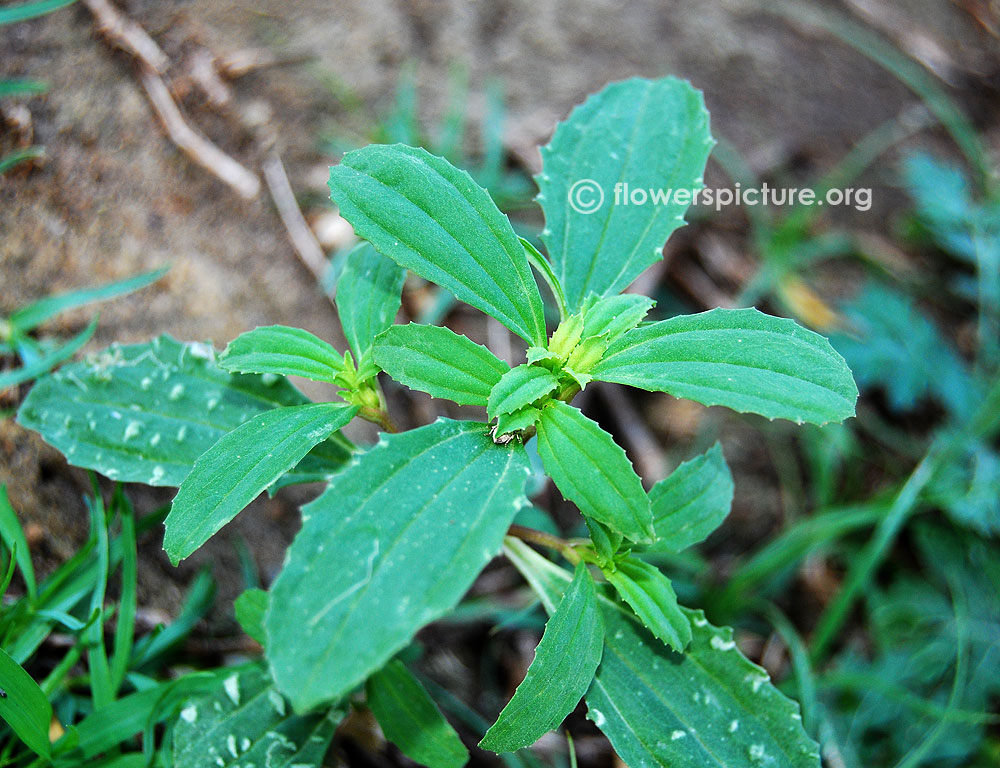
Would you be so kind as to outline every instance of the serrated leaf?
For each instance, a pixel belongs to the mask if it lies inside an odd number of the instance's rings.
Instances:
[[[528,746],[559,725],[575,708],[591,684],[603,650],[604,623],[597,602],[596,588],[586,565],[582,562],[577,565],[574,577],[546,626],[526,675],[492,727],[487,732],[478,746],[498,753],[515,751]]]
[[[565,498],[576,504],[585,515],[592,517],[634,541],[643,541],[652,539],[652,518],[647,497],[640,480],[624,452],[607,432],[577,409],[561,401],[553,401],[543,408],[537,425],[539,454],[545,469]]]
[[[11,658],[4,650],[0,648],[0,686],[6,695],[0,698],[0,717],[6,722],[21,741],[37,754],[47,758],[50,754],[49,727],[53,713],[51,705],[39,686],[24,669]]]
[[[360,361],[369,351],[376,337],[393,324],[401,303],[401,293],[406,277],[406,270],[378,252],[370,243],[360,243],[348,253],[336,288],[336,306],[344,335]]]
[[[610,343],[639,324],[656,302],[648,297],[637,294],[620,294],[599,299],[584,312],[584,337],[606,336]]]
[[[558,380],[553,373],[542,367],[523,364],[507,371],[493,387],[488,398],[487,413],[491,419],[503,414],[510,414],[532,403],[557,389],[559,384]]]
[[[300,711],[346,694],[409,642],[416,631],[453,608],[489,559],[498,551],[504,534],[519,508],[527,503],[522,493],[528,474],[528,458],[519,443],[501,448],[493,443],[484,424],[441,419],[431,425],[384,438],[333,479],[326,493],[303,509],[303,526],[288,552],[285,566],[271,590],[271,605],[265,621],[270,660],[276,682]]]
[[[197,459],[222,437],[254,416],[277,407],[301,405],[310,402],[282,377],[269,383],[263,376],[231,374],[217,367],[213,347],[202,343],[180,343],[166,335],[147,343],[127,346],[114,345],[89,361],[70,364],[35,383],[17,415],[20,425],[38,431],[44,439],[63,453],[70,464],[94,470],[121,482],[140,482],[156,486],[179,486]],[[322,480],[334,473],[349,457],[348,442],[328,440],[316,448],[287,478],[298,482]]]
[[[394,659],[370,677],[366,686],[367,702],[387,739],[398,747],[407,757],[429,768],[460,768],[468,761],[469,753],[457,733],[444,717],[425,689],[401,661]]]
[[[306,716],[295,715],[263,670],[256,666],[233,671],[214,692],[186,701],[173,728],[173,767],[178,768],[232,767],[253,765],[270,768],[319,768],[337,727],[345,713],[341,708]]]
[[[722,405],[738,411],[758,413],[766,417],[821,424],[853,417],[858,391],[847,364],[823,337],[787,319],[770,316],[753,309],[715,309],[703,313],[681,316],[633,329],[609,347],[603,359],[590,371],[594,379],[619,383],[690,399],[709,405]]]
[[[542,236],[555,272],[562,285],[570,312],[576,311],[591,292],[601,297],[621,292],[646,268],[662,257],[662,249],[669,235],[683,223],[690,200],[632,203],[630,190],[694,190],[702,187],[702,175],[713,143],[702,95],[686,82],[671,78],[649,80],[637,78],[611,84],[579,105],[565,122],[559,124],[549,145],[542,150],[543,170],[536,178],[540,191],[537,199],[544,211],[546,224]],[[604,201],[594,209],[590,204],[598,201],[598,190]]]
[[[819,749],[803,729],[798,705],[781,694],[770,682],[766,672],[739,654],[730,629],[710,626],[701,611],[686,611],[694,636],[686,653],[678,654],[651,639],[637,621],[612,608],[605,608],[606,641],[603,659],[587,697],[588,716],[605,734],[626,765],[669,766],[673,768],[699,768],[758,765],[779,768],[819,768]]]
[[[631,557],[626,557],[604,569],[605,576],[619,594],[632,609],[643,624],[654,635],[676,651],[684,651],[691,641],[691,628],[688,619],[679,605],[670,580],[653,565]]]
[[[425,392],[434,397],[448,399],[463,405],[486,405],[492,388],[510,368],[485,347],[444,327],[410,323],[404,326],[394,326],[377,338],[373,349],[374,359],[377,365],[395,380],[413,389]]]
[[[218,360],[219,367],[233,372],[300,376],[314,380],[331,382],[344,368],[344,359],[333,346],[305,330],[280,325],[257,328],[240,335],[229,344]]]
[[[250,588],[241,593],[234,602],[235,618],[245,633],[262,645],[265,643],[264,618],[269,601],[267,592],[259,588]]]
[[[656,538],[646,551],[679,552],[702,541],[721,524],[730,511],[734,488],[731,474],[720,445],[716,443],[709,451],[680,465],[666,478],[657,483],[649,492]]]
[[[298,463],[316,445],[347,424],[359,410],[356,406],[333,403],[315,403],[270,410],[257,416],[224,436],[195,462],[193,469],[183,481],[165,521],[164,548],[174,565],[194,552],[258,496]]]
[[[496,430],[496,435],[503,435],[516,431],[525,430],[533,426],[537,421],[540,416],[540,410],[528,405],[512,413],[508,414],[503,414],[497,417]]]
[[[685,654],[676,653],[652,638],[644,628],[603,590],[599,590],[599,601],[605,623],[605,649],[594,681],[586,696],[589,718],[603,731],[624,763],[631,766],[662,766],[666,768],[729,768],[733,766],[772,766],[776,768],[820,768],[818,747],[803,730],[798,704],[782,695],[771,683],[765,670],[747,660],[737,648],[730,628],[717,628],[709,624],[702,611],[683,609],[691,624],[692,640]],[[507,538],[505,552],[529,582],[550,613],[571,575],[516,539]]]
[[[459,299],[492,316],[531,344],[543,345],[546,337],[542,301],[522,246],[508,220],[468,174],[424,150],[403,145],[372,145],[346,154],[340,164],[331,168],[330,181],[331,197],[358,234],[398,264],[451,291]]]

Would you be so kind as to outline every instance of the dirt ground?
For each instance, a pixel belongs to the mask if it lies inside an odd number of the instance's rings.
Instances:
[[[319,146],[323,132],[389,108],[402,66],[415,61],[424,118],[433,123],[445,107],[449,67],[459,62],[469,72],[471,120],[477,121],[483,84],[493,76],[503,81],[509,110],[506,140],[513,163],[530,163],[534,150],[572,106],[607,82],[635,75],[681,74],[705,91],[715,134],[727,138],[759,171],[803,173],[828,168],[870,130],[917,103],[917,97],[883,68],[826,34],[809,32],[749,0],[682,0],[621,3],[613,0],[363,0],[258,0],[254,2],[131,0],[116,5],[147,30],[171,59],[167,75],[190,122],[228,153],[258,173],[265,143],[274,141],[308,215],[320,213],[327,157]],[[225,341],[257,325],[280,323],[303,327],[343,346],[334,311],[296,256],[266,190],[248,202],[179,152],[166,136],[150,107],[130,56],[106,44],[87,9],[79,4],[40,19],[0,29],[0,75],[46,79],[52,85],[49,95],[22,101],[30,112],[35,142],[46,145],[46,161],[0,177],[0,315],[48,293],[116,279],[165,264],[173,266],[165,279],[133,298],[106,304],[89,351],[167,333],[183,339]],[[845,0],[811,5],[834,8],[880,31],[936,68],[937,77],[997,145],[997,41],[972,11],[990,4],[920,0]],[[13,504],[36,528],[39,555],[50,563],[66,557],[84,534],[86,478],[35,437],[7,420],[0,423],[0,482],[8,486]],[[258,503],[178,572],[159,553],[159,534],[147,537],[142,583],[144,605],[168,613],[176,609],[184,584],[200,564],[214,562],[222,599],[231,600],[238,590],[234,540],[247,538],[266,577],[274,575],[297,524],[296,506],[310,494],[301,489]],[[233,101],[219,108],[187,82],[191,63],[205,51],[223,58],[248,50],[267,53],[277,61],[228,82]],[[766,461],[739,440],[739,429],[726,445],[742,493],[755,503],[733,517],[750,531],[758,516],[781,514]],[[657,429],[672,460],[682,456],[690,436],[677,423]],[[171,495],[136,490],[141,511],[148,512]],[[885,220],[873,214],[856,222],[860,230],[878,233]],[[86,311],[46,330],[68,332],[83,325]],[[886,201],[893,197],[886,167],[873,180]],[[20,140],[10,125],[0,131],[0,148],[10,149]],[[698,247],[689,231],[673,252]]]

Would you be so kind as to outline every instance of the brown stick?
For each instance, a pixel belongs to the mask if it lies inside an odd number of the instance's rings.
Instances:
[[[264,177],[280,218],[286,229],[293,246],[301,261],[314,276],[318,283],[322,286],[329,263],[323,250],[302,214],[294,195],[282,162],[277,152],[272,151],[261,165]]]
[[[83,0],[83,4],[91,11],[97,21],[98,31],[108,39],[138,59],[155,72],[161,75],[165,73],[169,64],[168,57],[153,39],[137,24],[126,18],[107,0]]]
[[[143,64],[139,67],[140,80],[170,139],[195,162],[215,175],[245,199],[253,199],[258,196],[261,186],[258,176],[250,171],[192,128],[181,114],[162,78],[153,70]]]

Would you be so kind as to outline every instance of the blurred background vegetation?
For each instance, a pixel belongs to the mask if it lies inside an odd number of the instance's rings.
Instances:
[[[179,570],[160,551],[162,507],[171,495],[143,487],[113,488],[74,468],[10,417],[34,378],[73,355],[164,334],[220,344],[259,324],[295,324],[343,345],[329,297],[353,234],[326,198],[326,169],[347,150],[371,142],[419,143],[470,171],[528,238],[542,223],[533,199],[539,146],[571,107],[612,79],[677,74],[704,90],[718,144],[708,167],[708,186],[870,187],[873,207],[696,210],[636,290],[657,298],[656,318],[721,306],[751,306],[789,316],[832,338],[863,389],[857,417],[845,425],[798,429],[602,383],[587,388],[580,404],[618,438],[649,485],[719,438],[735,475],[736,501],[729,521],[694,554],[661,561],[685,602],[705,606],[711,621],[735,625],[740,648],[803,705],[803,719],[831,767],[991,766],[1000,763],[1000,188],[1000,3],[990,0],[828,0],[824,2],[536,0],[530,3],[405,0],[261,2],[83,0],[0,5],[0,485],[0,578],[9,583],[0,620],[0,646],[34,672],[65,723],[96,709],[82,658],[105,618],[115,617],[111,678],[135,686],[239,661],[256,651],[233,617],[233,597],[274,578],[310,490],[291,489],[257,503]],[[512,692],[528,664],[543,621],[511,568],[498,561],[483,575],[455,618],[422,632],[420,667],[465,736],[474,741]],[[444,322],[514,361],[521,352],[497,324],[412,276],[405,289],[401,321]],[[330,764],[403,765],[362,714],[343,725]],[[407,428],[455,411],[386,383],[394,417]],[[579,711],[569,722],[580,765],[611,765],[610,749]],[[536,487],[537,525],[564,529],[571,517],[553,488]],[[515,764],[567,765],[567,741],[552,734]],[[12,742],[0,734],[0,765],[21,764]],[[499,761],[474,750],[475,765]]]

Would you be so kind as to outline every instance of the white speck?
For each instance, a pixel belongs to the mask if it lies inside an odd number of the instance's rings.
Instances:
[[[197,719],[198,713],[197,708],[193,705],[189,705],[181,711],[181,717],[186,723],[193,724]]]
[[[140,386],[143,391],[148,390],[152,384],[152,379],[149,377],[145,377],[140,381]]]
[[[765,683],[769,682],[769,677],[766,675],[758,675],[750,674],[745,677],[743,681],[750,682],[754,693],[758,692],[761,686]]]
[[[245,752],[249,750],[252,745],[250,739],[244,737],[241,741],[240,744],[241,751]]]
[[[606,722],[606,718],[601,711],[591,708],[589,712],[591,718],[595,725],[599,728],[603,727]]]
[[[127,441],[136,436],[141,432],[143,426],[141,422],[137,421],[130,421],[125,430],[123,436],[123,440]]]
[[[157,465],[153,468],[151,477],[149,483],[154,484],[158,483],[165,476],[165,471],[163,467],[159,465]]]
[[[208,398],[206,406],[209,411],[214,410],[218,406],[219,402],[219,398],[215,396]]]
[[[199,342],[193,342],[188,345],[188,349],[192,357],[201,359],[210,360],[214,358],[214,350],[210,345]]]
[[[687,732],[683,730],[674,730],[671,735],[671,740],[675,741],[687,736]]]
[[[750,758],[756,761],[762,760],[765,756],[765,746],[758,744],[754,744],[748,749]]]
[[[120,412],[114,410],[110,412],[110,416],[114,419],[117,420],[121,420],[122,416]]]
[[[798,713],[792,713],[791,717],[792,717],[793,720],[801,721],[801,715]]]
[[[227,737],[227,747],[232,757],[236,758],[239,756],[239,752],[237,748],[235,735],[229,734]]]
[[[277,714],[282,717],[285,715],[286,707],[284,698],[275,690],[273,688],[268,690],[268,697]]]
[[[723,638],[714,634],[711,639],[710,644],[714,649],[721,651],[728,651],[735,648],[735,641],[729,640],[730,641],[723,640]]]
[[[234,674],[225,679],[223,684],[225,692],[234,705],[239,705],[240,701],[240,696],[238,675]]]
[[[261,382],[266,386],[272,386],[279,381],[281,377],[277,374],[268,372],[261,375]]]
[[[729,726],[729,732],[734,733],[738,730],[739,726],[739,720],[733,720]]]
[[[709,624],[706,618],[702,616],[698,616],[693,619],[692,622],[695,626],[701,628]]]
[[[185,439],[187,431],[187,425],[182,425],[178,430],[176,437],[176,439],[179,443]]]
[[[150,445],[155,447],[161,440],[161,434],[157,432],[151,437],[150,441]]]
[[[172,387],[168,396],[168,400],[174,401],[178,400],[183,394],[185,389],[184,385],[178,383]]]

